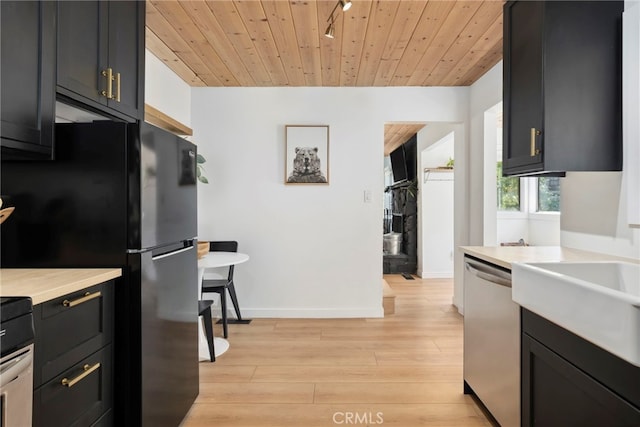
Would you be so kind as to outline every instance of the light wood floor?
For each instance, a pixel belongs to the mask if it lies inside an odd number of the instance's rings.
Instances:
[[[401,275],[385,275],[386,279],[396,294],[396,313],[383,319],[256,319],[249,325],[229,325],[230,350],[213,363],[200,363],[200,394],[184,423],[184,427],[303,427],[350,425],[378,425],[404,427],[433,426],[456,426],[466,427],[491,425],[471,398],[463,394],[462,358],[463,338],[462,318],[451,304],[452,280],[405,280]]]

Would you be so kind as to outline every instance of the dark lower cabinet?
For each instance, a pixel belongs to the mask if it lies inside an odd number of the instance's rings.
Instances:
[[[44,159],[51,158],[53,154],[53,133],[55,109],[55,3],[47,1],[0,1],[1,27],[0,25],[1,87],[0,126],[2,154],[3,160],[20,159]]]
[[[101,350],[83,359],[34,391],[34,403],[33,426],[53,427],[80,426],[89,426],[101,419],[112,406],[113,392],[112,346],[108,345]]]
[[[68,426],[112,425],[111,409],[113,405],[113,351],[112,347],[114,312],[114,281],[109,281],[34,306],[34,317],[35,337],[33,427]]]
[[[567,427],[627,427],[640,426],[640,369],[626,362],[554,324],[530,312],[523,310],[522,327],[522,426]]]

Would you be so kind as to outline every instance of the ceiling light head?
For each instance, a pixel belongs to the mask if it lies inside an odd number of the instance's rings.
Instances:
[[[333,19],[325,31],[325,37],[332,39],[334,39],[335,35],[335,27],[333,21]]]
[[[339,2],[341,5],[343,11],[345,12],[351,8],[352,4],[351,0],[340,0]]]

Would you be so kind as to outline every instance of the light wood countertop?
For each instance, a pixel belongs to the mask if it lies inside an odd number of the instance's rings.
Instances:
[[[122,271],[118,268],[92,269],[28,269],[0,269],[0,296],[30,296],[34,305],[48,301],[59,297],[122,276]]]
[[[635,263],[640,263],[640,260],[626,258],[558,246],[503,246],[496,247],[474,246],[464,246],[459,249],[464,253],[503,267],[511,270],[511,264],[518,262],[558,262],[565,261],[580,262],[603,261],[623,261]]]

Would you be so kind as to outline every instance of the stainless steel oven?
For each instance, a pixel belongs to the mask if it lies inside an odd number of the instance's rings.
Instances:
[[[26,297],[8,298],[2,297],[0,303],[0,426],[4,427],[25,426],[32,426],[33,379],[33,368],[34,334],[31,299]]]

